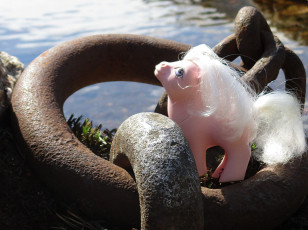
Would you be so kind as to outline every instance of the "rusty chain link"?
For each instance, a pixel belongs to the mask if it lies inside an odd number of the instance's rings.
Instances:
[[[149,209],[148,202],[154,200],[151,194],[158,194],[157,198],[165,198],[147,186],[140,197],[136,180],[124,169],[95,155],[77,140],[67,125],[62,108],[65,101],[72,93],[88,85],[110,81],[132,81],[159,85],[159,81],[153,76],[153,68],[161,60],[174,61],[180,52],[188,51],[188,45],[158,38],[134,35],[99,35],[81,38],[58,45],[40,55],[30,64],[19,79],[12,96],[12,122],[18,142],[32,168],[47,186],[60,196],[77,204],[82,211],[92,217],[103,218],[125,226],[138,226],[140,219],[153,221],[144,223],[145,228],[150,229],[161,221],[159,210],[152,201],[153,209]],[[209,189],[199,186],[195,195],[201,197],[200,209],[204,210],[202,217],[195,215],[205,229],[272,229],[298,208],[308,192],[308,163],[306,154],[302,159],[288,164],[276,166],[267,166],[252,177],[242,182],[219,189]],[[280,68],[284,71],[286,78],[286,89],[295,92],[300,101],[304,103],[306,82],[305,71],[299,58],[290,50],[284,47],[280,41],[272,33],[262,15],[255,8],[247,7],[240,11],[235,21],[235,33],[213,48],[219,56],[233,60],[238,55],[242,57],[242,67],[248,71],[242,77],[260,92],[268,83],[276,78]],[[149,137],[151,144],[155,139],[158,147],[164,143],[167,147],[174,148],[174,141],[163,138],[157,142],[157,133],[148,122],[144,122],[140,130],[141,136],[134,136],[137,127],[133,125],[131,130],[124,130],[123,141],[137,140],[130,147],[135,150],[129,152],[129,157],[121,157],[126,160],[134,159],[136,147],[144,151],[139,141]],[[165,186],[167,194],[183,193],[191,187],[178,185],[176,180],[164,177],[171,174],[170,167],[158,167],[157,174],[152,171],[150,177],[161,183],[160,177],[171,182]],[[167,219],[168,215],[163,216],[164,221],[179,221],[175,226],[187,226],[181,223],[189,224],[191,217],[180,210],[182,218]],[[147,170],[151,169],[148,159],[144,156],[142,164],[136,160],[133,164],[135,168],[142,170],[147,166]],[[140,201],[143,201],[146,214],[148,209],[158,212],[140,218]],[[155,110],[166,114],[166,93]],[[177,164],[181,174],[198,176],[196,172],[190,174],[188,170],[193,170],[193,167],[183,167]],[[164,213],[172,212],[172,207],[168,203],[172,198],[163,203],[167,211]],[[125,144],[120,146],[117,155],[128,152]],[[169,121],[167,117],[159,116],[159,122],[166,125]],[[153,136],[145,136],[144,128]],[[187,176],[189,183],[194,176]],[[161,147],[160,151],[167,151],[165,147]],[[183,135],[179,131],[175,136]],[[169,170],[169,174],[165,170]]]
[[[235,20],[235,33],[222,41],[213,48],[217,55],[230,61],[233,61],[236,57],[240,56],[242,60],[241,66],[248,71],[243,75],[243,79],[251,84],[251,85],[257,92],[261,92],[269,83],[277,78],[280,68],[284,71],[286,83],[285,84],[285,90],[294,93],[297,97],[301,104],[305,104],[306,82],[306,75],[304,67],[301,61],[295,53],[284,46],[280,40],[272,33],[265,19],[259,11],[251,7],[244,7],[239,12]]]
[[[242,61],[240,65],[240,69],[246,72],[242,77],[245,81],[250,83],[251,87],[258,93],[262,92],[268,84],[276,79],[281,68],[284,72],[285,76],[285,90],[294,93],[303,107],[305,102],[306,86],[306,75],[304,67],[301,61],[293,51],[283,45],[279,38],[274,36],[270,28],[262,14],[259,11],[252,7],[243,7],[238,13],[235,19],[235,32],[213,47],[214,52],[219,56],[229,61],[233,61],[240,56]],[[165,92],[162,96],[155,110],[155,111],[165,115],[167,115],[167,93]]]

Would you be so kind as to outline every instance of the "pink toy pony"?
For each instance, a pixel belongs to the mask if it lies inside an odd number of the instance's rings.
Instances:
[[[294,157],[299,156],[306,150],[306,141],[300,111],[300,106],[295,97],[285,92],[278,92],[256,95],[240,77],[237,71],[229,67],[228,63],[219,58],[207,45],[200,45],[191,49],[185,56],[183,60],[170,63],[162,62],[155,67],[155,74],[168,93],[168,114],[182,129],[194,156],[199,176],[204,175],[207,171],[205,154],[207,149],[214,146],[221,146],[225,151],[225,157],[212,176],[218,178],[220,182],[226,182],[243,180],[245,175],[251,154],[250,144],[254,141],[263,150],[261,154],[257,156],[260,160],[268,164],[285,163]]]

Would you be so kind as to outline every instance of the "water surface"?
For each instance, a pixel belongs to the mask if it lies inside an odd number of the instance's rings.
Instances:
[[[51,1],[35,0],[0,0],[1,5],[0,22],[0,49],[18,57],[21,61],[27,65],[38,55],[53,46],[65,41],[89,35],[112,33],[127,33],[151,36],[174,40],[194,46],[203,43],[212,47],[227,36],[233,33],[233,20],[240,7],[247,5],[254,5],[261,9],[260,4],[249,0],[242,1],[232,0],[208,1],[191,1],[127,0],[55,0]],[[118,127],[121,122],[130,115],[143,111],[153,111],[156,104],[163,90],[161,87],[153,86],[137,83],[114,82],[93,85],[80,90],[68,98],[64,106],[64,112],[67,117],[72,113],[76,115],[83,115],[93,120],[96,124],[103,123],[105,127],[111,128]],[[289,36],[289,32],[280,29],[271,18],[273,12],[262,9],[272,25],[272,29],[285,45],[294,50],[305,63],[306,72],[308,68],[308,48],[301,38]],[[277,82],[278,86],[283,85]]]

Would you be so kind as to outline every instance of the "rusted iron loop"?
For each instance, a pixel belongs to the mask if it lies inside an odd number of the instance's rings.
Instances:
[[[142,217],[142,229],[200,229],[201,222],[200,218],[196,213],[196,209],[201,211],[199,205],[191,206],[191,202],[199,201],[199,191],[195,187],[198,176],[195,166],[191,166],[191,161],[186,162],[188,156],[192,157],[191,152],[179,127],[172,121],[168,117],[151,113],[141,113],[127,119],[119,128],[112,145],[111,156],[114,163],[128,170],[132,169],[135,175],[139,192]],[[308,183],[303,181],[308,174],[307,163],[307,155],[290,164],[273,167],[267,167],[260,171],[253,177],[242,182],[219,189],[209,189],[202,187],[204,222],[204,229],[271,229],[283,222],[303,201],[308,191]],[[187,201],[186,197],[195,197],[194,200]],[[178,204],[179,200],[184,203]],[[181,207],[176,208],[177,204]],[[164,171],[163,175],[159,173]],[[190,193],[194,190],[193,195]],[[163,218],[157,219],[158,216]]]
[[[179,53],[189,50],[188,45],[166,40],[149,37],[129,35],[100,35],[73,40],[57,46],[40,55],[30,64],[19,79],[13,93],[12,100],[12,115],[15,132],[21,147],[33,169],[41,179],[45,183],[57,194],[78,204],[81,210],[93,217],[106,218],[112,221],[133,226],[138,225],[140,218],[139,210],[138,193],[135,181],[127,171],[95,155],[77,140],[68,126],[64,117],[62,107],[67,97],[80,88],[99,82],[123,80],[155,84],[159,84],[153,74],[153,67],[162,60],[172,61],[176,59]],[[204,228],[229,229],[270,229],[282,222],[285,218],[298,208],[308,191],[308,184],[306,179],[308,175],[307,158],[303,156],[302,160],[274,168],[268,167],[257,173],[254,177],[237,184],[220,189],[213,190],[202,188],[202,194],[204,213]]]
[[[294,92],[300,102],[304,104],[305,102],[306,84],[306,75],[304,67],[297,55],[289,49],[284,47],[280,40],[273,35],[264,17],[258,10],[253,7],[244,7],[239,12],[235,20],[235,33],[225,39],[213,48],[218,55],[228,60],[233,61],[236,57],[241,56],[242,61],[241,66],[248,71],[243,75],[243,79],[251,83],[251,85],[257,92],[261,92],[269,83],[277,78],[280,69],[284,70],[286,82],[285,87],[286,91]]]
[[[299,58],[293,51],[286,47],[285,50],[286,55],[285,56],[285,60],[283,64],[282,69],[284,72],[286,82],[285,87],[286,91],[292,92],[296,95],[298,99],[302,104],[302,108],[303,108],[305,103],[306,87],[306,73],[303,64]]]
[[[242,77],[245,81],[249,82],[252,87],[258,93],[262,92],[268,84],[277,78],[280,69],[284,70],[285,78],[285,89],[289,92],[293,92],[296,96],[301,104],[304,105],[305,101],[306,87],[306,76],[305,69],[301,61],[295,53],[283,45],[279,38],[273,35],[264,17],[258,10],[253,7],[243,7],[239,12],[235,19],[235,33],[225,38],[213,48],[214,52],[219,56],[229,61],[233,61],[240,56],[242,60],[239,68],[246,73]],[[159,101],[155,111],[165,115],[167,115],[167,95],[165,92]]]
[[[141,229],[156,229],[167,230],[171,229],[182,230],[199,230],[204,228],[204,208],[202,200],[201,188],[194,159],[189,146],[180,128],[176,123],[164,116],[157,113],[139,113],[127,119],[118,129],[113,141],[110,153],[110,160],[115,164],[128,170],[132,169],[135,177],[138,190],[141,216]]]
[[[264,51],[261,56],[257,59],[250,59],[249,56],[244,55],[246,60],[253,61],[256,63],[249,70],[243,61],[241,64],[241,70],[245,71],[244,76],[243,74],[242,79],[249,83],[254,88],[256,92],[260,93],[269,83],[277,78],[280,69],[284,61],[285,55],[285,51],[283,45],[277,37],[273,37],[271,33],[263,30],[260,34],[264,44]],[[230,61],[232,61],[241,55],[236,45],[236,39],[235,35],[231,35],[218,44],[213,48],[217,55]]]
[[[88,85],[109,81],[132,81],[157,85],[159,84],[153,73],[154,66],[163,59],[171,61],[176,59],[179,53],[189,49],[188,45],[156,38],[132,35],[98,35],[74,40],[59,45],[45,52],[35,59],[25,70],[15,86],[12,97],[12,124],[15,128],[17,139],[31,166],[41,180],[60,196],[77,204],[81,210],[94,218],[103,218],[115,223],[132,226],[139,226],[140,220],[138,193],[134,179],[123,169],[95,155],[91,151],[78,141],[68,126],[63,113],[63,105],[66,99],[74,92]]]

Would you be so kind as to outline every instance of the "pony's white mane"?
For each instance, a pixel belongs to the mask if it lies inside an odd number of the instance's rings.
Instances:
[[[267,164],[286,163],[295,157],[299,157],[307,150],[304,130],[301,118],[300,104],[295,96],[290,93],[277,91],[267,94],[262,94],[257,95],[245,82],[241,80],[239,72],[230,67],[227,62],[218,57],[207,45],[200,45],[191,49],[184,58],[184,60],[190,60],[197,64],[200,69],[201,80],[200,83],[200,92],[204,106],[202,111],[191,111],[195,115],[208,117],[212,116],[219,121],[219,125],[222,127],[221,138],[225,140],[236,140],[244,135],[248,135],[248,142],[255,141],[262,151],[255,156]]]
[[[202,111],[193,111],[193,113],[208,117],[213,116],[218,120],[224,124],[223,129],[223,134],[222,138],[230,140],[239,138],[243,135],[244,129],[249,128],[251,135],[250,140],[254,139],[256,130],[253,112],[253,103],[256,97],[255,93],[253,91],[246,83],[241,80],[239,72],[229,66],[228,62],[220,58],[214,53],[212,49],[203,44],[193,48],[185,55],[184,60],[190,60],[197,64],[200,69],[201,78],[200,85],[200,91],[204,106]]]

